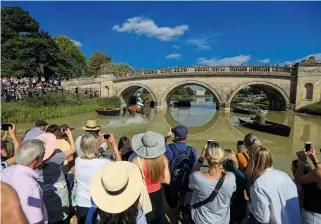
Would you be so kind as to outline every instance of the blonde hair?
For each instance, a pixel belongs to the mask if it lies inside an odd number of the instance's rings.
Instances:
[[[222,164],[224,160],[224,151],[217,142],[209,142],[206,149],[205,158],[206,159],[208,163],[209,169],[215,168],[219,168]]]
[[[273,167],[274,161],[273,157],[270,151],[264,147],[260,146],[255,149],[256,150],[251,150],[249,153],[250,158],[249,163],[247,169],[247,175],[250,180],[254,180],[258,178],[267,168],[269,168]]]
[[[156,182],[162,180],[163,176],[163,172],[165,167],[165,158],[164,154],[160,156],[152,159],[144,159],[146,162],[148,166],[148,170],[149,174],[150,177],[152,182]]]
[[[96,155],[96,150],[98,149],[99,143],[98,145],[98,140],[95,135],[87,133],[82,136],[81,141],[80,147],[81,151],[82,152],[84,157],[89,158],[94,158]]]
[[[231,161],[232,161],[235,168],[239,168],[239,166],[235,153],[230,149],[225,149],[224,152],[224,161],[230,160]]]
[[[262,145],[261,141],[258,138],[258,137],[251,133],[247,133],[249,134],[245,135],[244,140],[244,145],[248,150],[249,151],[253,149],[257,148]]]

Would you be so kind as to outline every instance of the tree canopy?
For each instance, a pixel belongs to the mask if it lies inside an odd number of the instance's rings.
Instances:
[[[101,67],[100,71],[101,73],[112,72],[116,72],[114,73],[121,72],[125,72],[134,71],[134,68],[126,64],[119,63],[115,63],[109,62],[108,63],[102,64]]]
[[[68,69],[68,77],[73,78],[74,78],[87,75],[88,69],[88,64],[85,56],[75,44],[71,39],[65,36],[60,35],[54,37],[54,40],[56,44],[61,52],[61,57],[65,58],[68,62],[69,65],[67,71]]]
[[[96,52],[91,56],[89,64],[90,74],[93,76],[98,76],[101,69],[101,66],[106,63],[111,62],[111,57],[110,57],[99,51],[97,52]]]

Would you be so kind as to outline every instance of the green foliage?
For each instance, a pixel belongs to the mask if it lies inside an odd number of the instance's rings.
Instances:
[[[321,101],[319,102],[318,102],[308,106],[300,108],[297,112],[310,114],[315,115],[321,115]]]
[[[134,71],[134,68],[129,65],[125,64],[118,63],[118,64],[110,62],[104,64],[103,65],[102,63],[100,73],[110,72],[114,72],[116,73],[121,72],[125,72]]]
[[[64,76],[68,75],[68,71],[67,68],[69,64],[65,57],[61,53],[53,40],[47,32],[43,31],[39,31],[39,25],[37,21],[29,15],[29,13],[18,7],[5,7],[1,9],[2,19],[2,28],[1,32],[2,36],[2,49],[1,53],[2,59],[1,67],[3,76],[17,76],[15,77],[42,75],[49,76],[55,73]]]
[[[88,66],[87,61],[85,56],[70,38],[60,35],[61,36],[56,36],[55,35],[54,40],[56,44],[59,48],[60,50],[60,54],[58,57],[67,61],[67,65],[68,77],[71,78],[75,78],[83,76],[86,76],[88,71]],[[64,73],[66,71],[59,71]],[[65,65],[62,69],[66,67]]]
[[[21,102],[17,102],[5,103],[2,108],[1,115],[2,121],[13,123],[33,122],[40,119],[47,119],[65,117],[77,114],[92,112],[99,107],[107,107],[114,108],[119,107],[120,103],[119,98],[95,98],[91,99],[87,98],[81,101],[72,98],[70,94],[70,97],[67,96],[63,98],[59,97],[33,97],[27,101]]]
[[[111,57],[108,56],[99,51],[100,52],[96,52],[91,56],[89,64],[90,73],[92,76],[96,76],[98,75],[102,65],[107,63],[110,62],[111,62]]]
[[[183,87],[179,88],[175,90],[174,89],[173,95],[184,96],[190,96],[194,95],[194,91],[189,87]]]

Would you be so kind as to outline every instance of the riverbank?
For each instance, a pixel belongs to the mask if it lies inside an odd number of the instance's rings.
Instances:
[[[321,113],[321,101],[316,103],[315,103],[311,105],[304,107],[303,107],[296,111],[296,112],[308,114],[315,115],[319,115],[320,117]]]
[[[69,97],[62,98],[34,97],[25,101],[2,103],[1,114],[1,118],[2,122],[17,123],[33,122],[40,119],[48,119],[66,117],[77,114],[80,114],[94,111],[97,107],[106,107],[115,108],[120,106],[119,98],[89,98],[81,99]]]

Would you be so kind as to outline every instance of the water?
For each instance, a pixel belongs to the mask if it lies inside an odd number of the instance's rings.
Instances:
[[[147,131],[153,131],[165,135],[171,127],[181,124],[189,127],[189,132],[188,143],[196,148],[199,154],[206,143],[207,139],[211,139],[217,141],[225,148],[229,148],[236,151],[236,144],[238,140],[243,140],[244,136],[250,132],[258,136],[265,146],[273,153],[275,160],[275,167],[284,171],[291,175],[291,161],[296,158],[296,151],[303,149],[305,141],[311,141],[320,158],[321,138],[321,116],[299,115],[290,111],[286,112],[270,111],[267,116],[268,120],[290,126],[292,129],[289,137],[284,137],[256,131],[239,125],[237,117],[250,117],[248,115],[233,113],[227,113],[223,111],[216,110],[212,100],[201,98],[193,104],[190,109],[177,109],[173,108],[162,111],[152,111],[151,116],[147,119],[138,114],[133,118],[127,116],[123,117],[108,117],[97,115],[95,112],[56,119],[46,121],[51,124],[62,124],[66,123],[75,128],[73,131],[74,138],[83,133],[82,127],[88,119],[95,119],[102,128],[105,133],[113,133],[117,139],[123,136],[132,137],[133,135]],[[17,134],[21,138],[26,130],[33,127],[34,123],[17,124]]]

